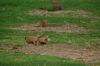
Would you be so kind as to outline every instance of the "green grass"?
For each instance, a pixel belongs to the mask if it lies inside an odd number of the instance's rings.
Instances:
[[[41,32],[27,31],[16,30],[6,29],[0,29],[0,33],[1,37],[0,38],[0,42],[4,44],[11,44],[18,45],[22,45],[26,44],[25,37],[25,36],[29,36],[39,34],[43,33],[42,34],[47,36],[48,34],[49,39],[50,39],[48,43],[51,44],[63,44],[76,45],[81,46],[92,47],[96,48],[94,47],[98,48],[96,47],[100,48],[99,42],[100,40],[100,35],[98,31],[96,32],[90,32],[84,33],[70,32],[65,33],[67,32],[54,32],[50,31],[46,32]]]
[[[4,51],[0,51],[0,66],[23,66],[21,65],[26,66],[86,66],[86,64],[84,62],[71,60],[66,60],[62,58],[55,57],[49,56],[35,55],[27,55],[22,53],[16,52]]]
[[[87,12],[88,11],[93,14],[89,15],[89,17],[81,17],[83,16],[77,17],[72,17],[72,15],[68,15],[64,17],[60,16],[52,15],[54,16],[37,16],[35,15],[31,16],[27,14],[29,11],[35,8],[44,8],[51,9],[52,5],[52,0],[48,0],[44,1],[38,0],[37,1],[31,0],[1,0],[0,3],[0,42],[5,44],[23,44],[21,45],[25,44],[25,42],[24,37],[29,35],[40,34],[40,32],[28,31],[23,31],[7,29],[8,27],[12,27],[21,25],[26,24],[30,24],[35,23],[43,19],[47,19],[49,22],[49,24],[75,24],[84,27],[84,28],[89,30],[88,32],[84,33],[67,32],[43,32],[43,34],[48,35],[51,40],[48,42],[51,44],[62,44],[60,43],[69,44],[83,46],[98,47],[100,42],[99,43],[100,37],[100,18],[100,7],[98,7],[100,2],[99,0],[95,0],[95,2],[90,0],[77,0],[77,2],[74,0],[60,0],[60,2],[64,10],[83,10]]]
[[[49,10],[51,10],[53,0],[0,0],[0,44],[7,44],[22,45],[26,44],[25,40],[24,39],[25,36],[34,35],[43,33],[44,35],[48,35],[51,40],[47,43],[52,44],[65,44],[83,46],[89,47],[100,48],[100,6],[100,0],[64,0],[59,0],[64,11],[65,10],[74,10],[72,11],[79,10],[83,10],[83,11],[91,13],[92,14],[87,17],[78,16],[80,17],[74,17],[71,15],[61,16],[57,15],[47,16],[37,16],[35,15],[31,16],[28,14],[27,13],[33,9],[40,8],[46,8]],[[0,51],[0,66],[36,66],[86,66],[84,63],[80,62],[73,61],[61,59],[61,58],[45,56],[37,55],[26,55],[21,53],[17,53],[2,51]],[[47,19],[49,22],[49,24],[73,24],[78,25],[84,27],[84,28],[89,30],[89,31],[84,33],[72,32],[57,32],[53,31],[43,32],[27,31],[23,31],[19,30],[8,29],[9,27],[13,27],[25,24],[30,24],[35,23],[43,19]],[[63,62],[64,61],[66,62]]]

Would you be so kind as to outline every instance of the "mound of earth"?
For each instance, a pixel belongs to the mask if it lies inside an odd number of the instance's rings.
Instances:
[[[49,11],[45,9],[33,9],[29,11],[26,13],[30,16],[51,16],[49,17],[54,16],[68,17],[79,18],[80,17],[89,18],[93,18],[100,19],[100,17],[98,16],[93,16],[93,13],[88,11],[81,10],[77,9],[79,10],[65,10],[53,11]]]
[[[13,46],[12,45],[4,44],[0,44],[0,50],[4,50],[3,49],[7,50],[12,49]]]
[[[57,25],[45,28],[42,29],[42,31],[54,31],[58,32],[56,31],[61,32],[86,32],[88,30],[83,27],[77,26],[79,25],[66,24],[64,25]]]
[[[73,46],[70,46],[62,44],[58,45],[47,45],[41,46],[27,45],[23,46],[18,48],[18,50],[27,54],[35,54],[46,55],[53,56],[62,57],[68,59],[69,58],[70,59],[79,60],[88,61],[86,62],[91,61],[95,61],[93,62],[98,61],[100,61],[100,54],[99,50],[91,49],[90,49],[79,47],[75,46],[77,47]]]
[[[44,55],[55,56],[67,59],[80,60],[87,62],[100,62],[100,51],[99,53],[100,50],[98,49],[89,48],[85,48],[77,46],[67,45],[63,44],[59,44],[55,45],[56,44],[48,45],[43,45],[35,46],[31,44],[27,44],[25,45],[17,47],[13,46],[12,45],[12,49],[11,46],[6,46],[8,45],[3,46],[5,45],[1,46],[0,45],[0,49],[2,46],[2,48],[8,50],[6,49],[10,50],[8,49],[21,52],[28,54],[35,54]]]
[[[93,13],[82,10],[67,10],[53,11],[49,11],[41,9],[33,9],[29,11],[28,14],[28,15],[32,16],[36,15],[41,16],[64,16],[64,17],[68,16],[77,17],[88,17],[92,15],[92,14]]]
[[[86,32],[88,30],[83,27],[81,27],[77,25],[68,24],[62,25],[50,25],[46,27],[34,27],[34,24],[29,24],[20,26],[14,28],[14,27],[10,29],[16,29],[23,30],[27,30],[40,31],[50,31],[63,32]]]

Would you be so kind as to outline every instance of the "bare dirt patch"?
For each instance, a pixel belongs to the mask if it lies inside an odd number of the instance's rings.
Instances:
[[[83,27],[76,25],[69,24],[61,25],[50,25],[46,27],[34,27],[34,24],[28,24],[26,25],[19,26],[14,28],[14,27],[10,29],[13,29],[23,30],[27,30],[40,31],[50,31],[63,32],[86,32],[88,30]]]
[[[56,31],[61,32],[86,32],[88,30],[83,27],[77,26],[79,25],[66,24],[64,25],[57,25],[45,28],[42,29],[42,31],[54,31],[58,32]]]
[[[100,61],[100,54],[99,50],[92,49],[88,48],[90,49],[86,48],[84,48],[75,46],[71,46],[65,45],[59,44],[61,45],[46,45],[38,46],[30,45],[26,45],[21,47],[20,46],[18,50],[27,54],[33,54],[48,55],[53,56],[62,57],[66,59],[69,59],[67,58],[77,60],[82,60],[87,62],[90,61],[95,61],[93,62],[98,61]]]
[[[43,9],[45,10],[41,9],[33,9],[29,11],[25,14],[28,14],[30,16],[55,16],[60,17],[58,16],[63,17],[71,17],[78,18],[82,17],[85,18],[89,18],[100,19],[100,17],[98,16],[93,16],[93,13],[88,11],[80,10],[64,10],[54,11],[50,11]]]
[[[92,14],[93,13],[82,10],[66,10],[54,11],[50,11],[39,9],[32,9],[34,10],[30,10],[28,13],[28,15],[32,16],[36,15],[43,16],[65,16],[66,18],[66,16],[79,17],[88,17],[92,15]]]
[[[10,50],[22,52],[26,54],[35,54],[44,55],[55,56],[67,59],[80,60],[82,60],[86,62],[99,62],[100,60],[100,51],[99,53],[100,49],[87,48],[83,47],[69,45],[61,44],[54,45],[56,44],[48,45],[40,45],[36,46],[31,44],[27,44],[19,47],[12,46],[12,47],[11,49],[11,45],[8,49],[6,45],[4,46],[3,44],[3,49],[9,50],[10,47]],[[1,49],[1,45],[0,47]]]
[[[18,49],[18,47],[21,47],[19,45],[15,45],[7,44],[0,44],[0,50],[9,50]]]

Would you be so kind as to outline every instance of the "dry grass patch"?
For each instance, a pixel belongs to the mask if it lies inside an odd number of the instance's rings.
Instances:
[[[16,27],[10,28],[11,29],[25,30],[29,30],[38,31],[50,31],[63,32],[84,32],[89,31],[83,27],[76,25],[71,24],[59,25],[49,25],[45,27],[38,27],[33,25],[35,24],[27,24],[25,25],[24,25]]]
[[[28,13],[28,15],[32,16],[36,15],[41,16],[45,16],[43,15],[48,16],[62,16],[66,17],[66,16],[79,17],[89,17],[93,14],[92,13],[87,11],[81,10],[64,10],[56,11],[52,12],[54,11],[50,11],[39,9],[32,9],[34,10],[30,10]]]
[[[41,45],[35,46],[31,44],[25,44],[27,45],[19,46],[20,47],[4,45],[2,46],[0,44],[0,51],[2,47],[4,49],[2,50],[6,50],[15,51],[22,52],[26,54],[35,54],[44,55],[55,56],[67,59],[80,60],[87,62],[100,62],[100,51],[99,53],[100,49],[89,48],[76,46],[61,44],[54,45],[56,44],[50,45]]]

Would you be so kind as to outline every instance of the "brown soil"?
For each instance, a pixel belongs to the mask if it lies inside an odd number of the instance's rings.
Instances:
[[[7,50],[12,49],[13,46],[12,45],[4,44],[0,44],[0,50],[4,50],[3,49]]]
[[[55,16],[53,15],[60,16],[67,16],[78,17],[82,16],[80,17],[88,17],[93,14],[91,12],[87,12],[83,10],[67,10],[53,11],[54,12],[45,10],[39,9],[32,9],[34,10],[30,10],[28,13],[28,15],[33,16],[34,15],[45,16],[43,15],[48,16]]]
[[[67,10],[53,11],[49,11],[45,9],[34,9],[30,10],[27,14],[30,16],[36,16],[34,15],[39,16],[55,16],[68,17],[72,17],[77,18],[82,17],[89,18],[93,18],[100,19],[100,17],[98,16],[93,16],[92,12],[81,10]]]
[[[81,60],[85,61],[86,62],[96,62],[100,61],[100,52],[99,51],[100,49],[86,48],[75,46],[67,45],[63,44],[59,44],[55,45],[56,44],[48,45],[40,45],[42,46],[38,45],[40,46],[36,46],[29,44],[24,45],[19,47],[12,46],[12,49],[10,45],[10,47],[8,45],[7,47],[6,45],[2,47],[2,48],[7,50],[7,48],[8,46],[9,48],[8,49],[10,48],[10,49],[15,51],[19,51],[27,54],[36,54],[45,55],[54,56],[61,57],[66,59]],[[1,48],[1,45],[0,47]]]
[[[56,31],[61,32],[86,32],[88,30],[83,27],[77,26],[79,25],[66,24],[64,25],[58,25],[57,27],[57,25],[45,28],[42,29],[42,31],[55,31],[58,32]]]
[[[63,32],[86,32],[88,30],[83,27],[81,27],[77,25],[68,24],[62,25],[50,25],[47,27],[34,27],[34,24],[27,24],[29,25],[25,25],[19,26],[14,28],[14,27],[10,29],[16,29],[23,30],[27,30],[40,31],[50,31]]]
[[[35,54],[46,55],[55,56],[62,57],[68,59],[68,58],[76,60],[91,61],[98,61],[99,60],[100,62],[100,52],[96,50],[92,49],[82,48],[73,46],[63,45],[51,45],[37,46],[30,45],[26,45],[21,47],[20,46],[19,51],[21,51],[27,54]]]

